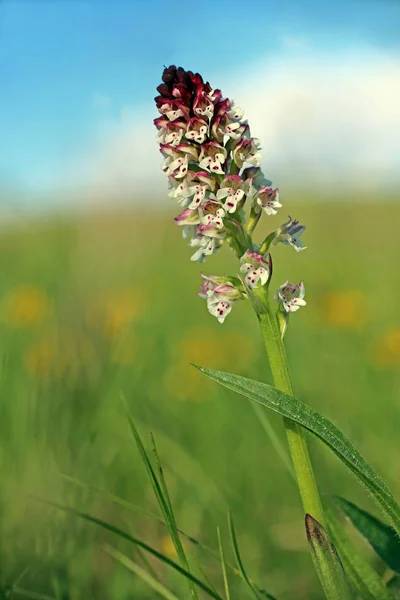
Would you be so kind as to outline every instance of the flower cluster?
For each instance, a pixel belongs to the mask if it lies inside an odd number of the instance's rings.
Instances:
[[[202,263],[210,255],[216,253],[225,241],[240,259],[240,278],[202,276],[204,280],[199,295],[207,301],[208,310],[222,323],[236,301],[246,296],[246,289],[256,289],[260,286],[268,286],[272,275],[272,260],[269,251],[272,242],[291,245],[297,252],[304,249],[299,239],[305,228],[292,218],[269,235],[260,246],[252,241],[252,233],[262,214],[274,217],[281,206],[278,189],[273,189],[260,168],[260,141],[251,135],[250,128],[240,109],[218,89],[214,89],[197,73],[170,66],[164,70],[155,101],[160,116],[153,121],[158,131],[157,138],[163,158],[162,169],[169,181],[169,196],[177,200],[183,210],[174,220],[194,251],[190,260]],[[303,304],[304,288],[290,301],[290,283],[278,289],[276,297],[283,311],[291,312]]]

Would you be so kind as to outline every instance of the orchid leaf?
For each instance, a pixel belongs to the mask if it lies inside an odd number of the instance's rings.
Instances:
[[[327,445],[356,476],[363,485],[367,488],[382,511],[386,516],[394,529],[400,534],[400,507],[386,484],[339,429],[331,422],[304,403],[267,384],[225,372],[196,367],[200,371],[215,381],[236,392],[270,409],[288,419],[297,423],[312,433]]]

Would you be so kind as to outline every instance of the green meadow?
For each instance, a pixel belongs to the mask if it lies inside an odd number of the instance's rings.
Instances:
[[[68,600],[144,600],[162,597],[104,551],[105,544],[119,550],[150,571],[179,598],[189,598],[187,583],[180,575],[111,532],[49,505],[47,501],[73,507],[102,519],[143,540],[173,560],[177,559],[129,428],[122,397],[126,399],[146,447],[151,453],[150,432],[154,435],[180,529],[211,549],[218,550],[217,529],[219,525],[227,561],[234,563],[227,524],[227,511],[233,512],[243,562],[250,577],[279,600],[319,600],[323,595],[309,555],[297,487],[266,431],[271,425],[284,446],[285,437],[280,416],[254,410],[251,402],[215,384],[194,370],[190,362],[271,382],[271,378],[256,318],[248,302],[239,302],[222,326],[207,313],[205,302],[197,296],[201,274],[236,274],[237,264],[228,247],[202,265],[190,263],[191,251],[169,214],[159,206],[133,210],[87,211],[79,216],[3,223],[0,238],[0,470],[0,599],[26,598]],[[337,424],[400,498],[398,448],[400,417],[399,223],[400,203],[369,202],[362,199],[318,202],[290,199],[290,213],[308,226],[303,238],[308,249],[298,255],[283,244],[274,248],[273,289],[286,281],[305,281],[307,306],[292,316],[285,340],[297,396]],[[308,436],[319,486],[324,496],[342,495],[375,514],[375,506],[342,464],[319,441]],[[182,539],[193,571],[201,578],[203,572],[221,594],[223,585],[220,562],[195,543]],[[237,574],[230,572],[233,600],[246,597],[247,591]],[[384,569],[362,539],[353,538],[380,573]],[[286,219],[286,205],[279,216],[264,219],[262,227],[275,228]]]

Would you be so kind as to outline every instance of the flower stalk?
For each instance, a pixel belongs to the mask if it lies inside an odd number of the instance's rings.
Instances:
[[[289,448],[295,471],[303,506],[305,513],[311,514],[321,525],[326,526],[321,500],[319,494],[303,429],[293,421],[284,417],[284,424]],[[272,312],[269,305],[269,299],[264,289],[253,290],[265,306],[265,312],[258,314],[259,321],[274,383],[276,388],[291,396],[295,396],[282,337],[277,317]]]

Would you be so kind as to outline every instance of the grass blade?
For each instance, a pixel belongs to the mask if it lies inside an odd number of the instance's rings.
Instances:
[[[228,524],[231,537],[232,545],[235,557],[239,571],[243,579],[246,583],[253,596],[258,600],[259,600],[259,594],[271,600],[275,600],[275,598],[269,594],[263,591],[258,592],[249,578],[244,568],[241,558],[237,541],[232,515],[230,511],[228,513]]]
[[[61,473],[60,476],[66,481],[74,485],[103,496],[112,502],[128,510],[148,517],[158,521],[165,525],[158,515],[142,507],[122,498],[119,496],[101,488],[86,483],[74,477]]]
[[[86,484],[79,480],[70,476],[62,474],[62,477],[66,480],[78,486],[94,492],[103,495],[112,502],[136,513],[140,513],[158,522],[162,526],[166,527],[165,522],[158,516],[116,495],[100,488]],[[216,560],[220,560],[219,552],[213,549],[179,529],[178,530],[180,535],[184,537],[189,542],[196,547],[211,556]],[[225,563],[227,569],[231,571],[236,576],[240,576],[238,569],[227,561]],[[254,584],[259,594],[268,597],[268,593],[260,589],[259,587],[255,582]]]
[[[220,555],[222,572],[223,576],[224,587],[226,600],[230,600],[230,594],[229,585],[225,560],[222,543],[220,533],[219,527],[217,527],[217,532],[219,551]]]
[[[305,523],[308,541],[311,548],[312,559],[326,597],[329,600],[351,600],[351,596],[342,564],[335,548],[326,531],[311,515],[307,514],[305,518]]]
[[[385,524],[367,512],[357,507],[357,506],[343,498],[338,497],[336,501],[358,531],[362,534],[385,564],[395,572],[400,573],[400,539],[393,528]]]
[[[333,512],[329,507],[325,507],[326,514],[328,521],[330,534],[334,542],[343,564],[346,573],[349,579],[357,591],[364,600],[394,600],[394,596],[384,584],[376,572],[365,560],[360,554],[349,539],[341,526],[339,525]]]
[[[215,600],[223,600],[219,594],[217,594],[194,575],[166,556],[138,538],[103,520],[73,508],[49,501],[36,498],[36,499],[62,511],[72,514],[115,534],[120,537],[132,543],[146,551],[184,576]]]
[[[157,501],[163,514],[165,521],[179,559],[182,566],[185,570],[190,572],[189,565],[181,542],[176,524],[174,515],[166,484],[158,454],[155,446],[154,439],[152,438],[154,450],[159,471],[161,484],[158,480],[138,432],[136,428],[128,407],[125,400],[127,412],[128,421],[138,449],[143,462],[147,470]],[[190,594],[194,600],[197,600],[197,593],[192,581],[188,579]]]
[[[309,406],[267,384],[239,376],[219,371],[196,367],[199,371],[228,388],[266,407],[299,424],[323,441],[358,478],[367,488],[396,531],[400,535],[400,507],[385,483],[338,428],[327,419],[315,411]]]
[[[121,553],[117,550],[108,545],[104,547],[104,551],[117,561],[144,581],[152,589],[161,596],[167,600],[179,600],[178,598],[156,579],[153,577],[144,569],[136,563],[131,560],[125,555]]]
[[[31,591],[18,587],[13,587],[12,589],[12,593],[17,595],[18,596],[31,599],[32,600],[56,600],[56,598],[45,595]]]

